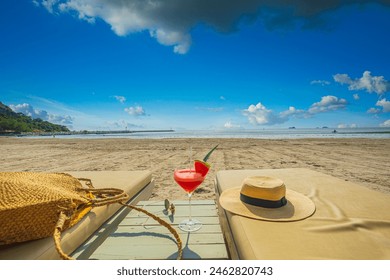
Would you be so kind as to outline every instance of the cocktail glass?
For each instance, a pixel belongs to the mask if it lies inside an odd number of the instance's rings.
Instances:
[[[191,209],[191,198],[194,191],[204,180],[206,178],[202,174],[195,171],[196,169],[186,168],[184,169],[176,169],[174,172],[174,179],[180,187],[182,187],[186,192],[188,196],[189,202],[189,218],[184,220],[179,224],[179,228],[183,231],[187,232],[191,232],[199,230],[202,226],[201,222],[197,220],[192,218]]]

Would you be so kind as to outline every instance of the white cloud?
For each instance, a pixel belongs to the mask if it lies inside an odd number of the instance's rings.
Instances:
[[[118,101],[123,104],[124,102],[125,104],[126,98],[123,96],[114,96],[114,98]]]
[[[337,110],[345,108],[347,104],[347,100],[340,98],[340,99],[334,96],[328,95],[329,96],[324,96],[322,97],[320,102],[313,103],[309,109],[308,108],[308,113],[312,114],[323,113],[325,112]]]
[[[319,84],[317,85],[325,86],[330,84],[330,82],[325,80],[314,80],[309,83],[313,85]]]
[[[268,0],[227,1],[213,0],[204,1],[194,0],[109,0],[41,0],[40,2],[50,13],[76,13],[79,18],[92,23],[99,18],[106,22],[118,36],[125,36],[129,34],[146,31],[162,45],[173,46],[174,52],[181,54],[188,52],[192,42],[190,31],[199,23],[204,24],[218,31],[229,32],[236,31],[241,18],[257,19],[258,17],[267,29],[292,29],[298,24],[303,28],[323,27],[327,22],[320,16],[326,12],[334,10],[344,5],[353,3],[355,1],[345,0],[336,1]],[[360,0],[359,3],[372,2],[368,0]],[[380,2],[387,5],[386,1]],[[39,0],[33,0],[36,4]]]
[[[390,90],[390,83],[386,80],[385,80],[383,76],[372,76],[370,71],[365,71],[361,78],[355,79],[350,78],[347,74],[337,74],[333,76],[335,81],[341,84],[345,84],[349,85],[348,90],[365,90],[370,93],[376,93],[379,95],[384,93]]]
[[[54,9],[56,4],[58,4],[59,0],[42,0],[41,2],[42,6],[44,6],[50,13],[54,13]],[[34,1],[32,2],[36,5],[40,4],[36,1]]]
[[[110,129],[126,130],[133,129],[138,129],[145,128],[141,125],[138,125],[131,123],[126,122],[128,121],[123,120],[120,120],[116,121],[107,121],[106,123]]]
[[[351,124],[349,125],[347,124],[342,123],[340,124],[336,127],[340,129],[345,128],[354,128],[359,127],[355,124]]]
[[[390,119],[388,120],[387,120],[380,124],[381,127],[390,127]]]
[[[246,110],[242,110],[242,114],[247,117],[250,123],[256,125],[269,125],[280,124],[288,121],[291,117],[302,118],[308,118],[312,117],[316,114],[332,111],[344,109],[348,103],[345,99],[334,97],[336,96],[323,96],[320,101],[312,104],[308,110],[298,109],[292,106],[289,107],[289,109],[278,113],[274,112],[270,109],[268,109],[262,104],[260,102],[256,105],[250,105]]]
[[[34,109],[30,104],[24,103],[23,104],[13,105],[12,104],[8,106],[15,112],[20,113],[21,113],[34,119],[41,118],[42,120],[46,120],[48,115],[49,114],[45,111],[39,110]]]
[[[136,106],[134,107],[129,107],[124,109],[124,111],[126,111],[129,115],[136,116],[145,116],[146,114],[144,110],[141,106]]]
[[[346,128],[349,126],[345,124],[340,124],[336,127],[340,129],[342,128]]]
[[[333,77],[335,81],[341,84],[351,84],[353,82],[351,78],[346,74],[335,74]]]
[[[276,124],[283,123],[287,120],[286,119],[281,117],[276,114],[271,110],[267,109],[264,105],[259,102],[258,104],[249,106],[248,109],[243,110],[242,112],[244,116],[247,116],[250,123],[256,125],[271,125]]]
[[[64,125],[72,125],[73,123],[74,118],[68,115],[64,116],[49,114],[47,120],[52,123]]]
[[[289,117],[293,116],[297,117],[306,116],[306,111],[304,110],[294,108],[296,107],[290,106],[289,109],[280,113],[279,116],[284,119]]]
[[[354,101],[355,100],[359,100],[360,98],[361,97],[357,94],[353,94]]]
[[[381,110],[377,108],[371,108],[367,110],[367,113],[371,114],[375,114],[380,113]]]
[[[35,6],[39,7],[40,5],[41,4],[37,1],[39,0],[32,0],[32,2]]]
[[[183,32],[177,31],[158,29],[156,30],[151,30],[150,33],[151,37],[152,37],[156,38],[159,43],[166,46],[174,46],[174,52],[179,54],[183,54],[187,53],[190,47],[191,43],[191,36],[188,34],[183,34]]]
[[[228,129],[238,128],[242,127],[238,124],[235,124],[230,121],[227,121],[224,125],[224,127]]]
[[[21,113],[34,119],[35,119],[39,118],[45,121],[48,121],[52,123],[64,125],[72,125],[74,119],[70,116],[69,115],[63,116],[51,114],[50,115],[47,111],[43,110],[34,109],[33,106],[27,103],[22,103],[24,104],[13,105],[9,105],[9,106],[14,112]]]
[[[390,101],[388,101],[384,98],[380,100],[376,103],[376,106],[379,106],[383,108],[382,111],[386,113],[389,112],[390,112]]]

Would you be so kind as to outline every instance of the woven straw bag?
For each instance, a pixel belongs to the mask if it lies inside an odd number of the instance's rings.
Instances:
[[[68,174],[62,173],[18,172],[0,172],[0,244],[11,244],[53,236],[57,251],[63,259],[71,259],[61,248],[61,232],[76,224],[94,207],[116,203],[120,203],[125,206],[142,212],[151,217],[167,228],[176,237],[179,253],[177,258],[182,258],[182,244],[177,232],[169,224],[143,209],[123,203],[130,198],[123,190],[112,188],[94,189],[91,180],[83,178],[76,178]]]

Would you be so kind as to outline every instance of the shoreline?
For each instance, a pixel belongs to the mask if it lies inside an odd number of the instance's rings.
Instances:
[[[190,138],[209,138],[222,139],[226,138],[245,139],[251,138],[258,139],[296,139],[319,138],[323,139],[334,138],[358,138],[381,139],[390,139],[390,128],[386,127],[373,127],[351,128],[332,128],[326,127],[318,128],[289,128],[249,129],[226,129],[204,130],[176,130],[168,129],[146,130],[89,131],[85,130],[81,131],[74,131],[58,133],[53,132],[39,133],[25,133],[14,135],[9,134],[0,136],[40,139],[54,138],[67,139],[71,138],[80,139],[111,139],[125,138],[134,139],[167,139]]]
[[[344,180],[348,180],[371,189],[385,193],[390,193],[390,139],[350,138],[318,138],[284,139],[228,138],[181,138],[147,139],[113,138],[82,139],[78,138],[44,138],[0,137],[0,153],[3,159],[0,163],[0,171],[33,171],[56,172],[90,170],[150,170],[155,178],[155,187],[151,200],[162,200],[166,198],[187,200],[186,193],[173,181],[173,172],[176,167],[188,167],[189,147],[192,146],[192,159],[201,159],[214,145],[219,144],[209,160],[212,166],[205,180],[198,188],[194,194],[194,199],[215,199],[214,184],[215,175],[218,170],[235,169],[302,168],[307,168],[327,174]]]

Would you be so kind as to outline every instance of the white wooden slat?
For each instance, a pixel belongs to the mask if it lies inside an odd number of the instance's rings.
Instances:
[[[151,218],[145,217],[135,217],[137,218],[127,219],[127,218],[122,221],[120,225],[122,226],[127,225],[159,225],[159,223]],[[218,216],[204,217],[193,216],[194,219],[198,219],[203,225],[210,224],[219,224],[219,220]],[[186,216],[182,217],[176,217],[172,220],[166,219],[168,218],[162,218],[166,221],[173,225],[177,225],[184,219],[188,217]]]
[[[93,256],[94,259],[142,259],[144,260],[161,259],[163,255],[165,259],[177,259],[177,246],[156,245],[152,246],[147,246],[143,245],[134,245],[130,247],[117,246],[113,246],[107,249],[103,250],[98,250]],[[224,245],[218,244],[209,244],[205,245],[194,245],[183,248],[183,259],[226,259],[226,250]]]
[[[175,238],[171,235],[166,233],[150,232],[145,231],[141,230],[135,230],[131,232],[116,232],[110,235],[110,237],[105,240],[104,246],[120,245],[121,243],[123,246],[127,245],[131,246],[135,244],[139,245],[142,244],[148,245],[155,244],[165,244],[176,243]],[[224,244],[224,240],[223,235],[219,233],[207,234],[198,234],[193,233],[189,234],[179,234],[181,239],[184,244],[218,244],[216,243]]]
[[[76,256],[80,256],[80,258],[99,259],[175,259],[177,255],[177,248],[176,241],[168,229],[158,223],[158,222],[142,213],[132,210],[124,218],[119,221],[110,221],[95,234],[97,235],[84,244],[83,249]],[[183,259],[228,259],[223,233],[222,234],[217,211],[214,200],[206,200],[198,201],[196,200],[192,202],[192,217],[201,221],[203,225],[201,229],[195,232],[187,233],[178,229],[178,225],[183,219],[188,218],[189,210],[188,201],[173,201],[177,211],[174,216],[164,214],[164,201],[155,202],[147,201],[140,201],[137,206],[142,208],[158,216],[169,223],[176,229],[180,236],[183,243]]]
[[[117,232],[131,232],[140,231],[142,230],[148,232],[155,232],[160,233],[169,234],[169,232],[167,228],[157,223],[156,223],[152,225],[148,224],[144,226],[142,225],[121,225],[114,231]],[[220,225],[216,224],[203,224],[201,229],[196,232],[190,233],[193,234],[204,234],[221,233]],[[180,235],[187,235],[187,233],[183,232],[175,226],[174,227]]]

